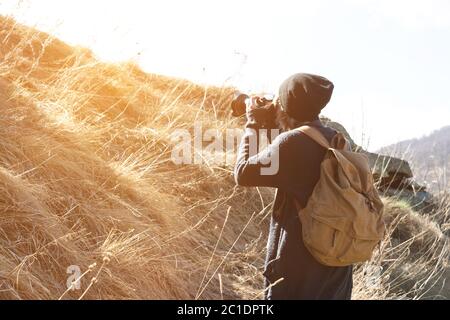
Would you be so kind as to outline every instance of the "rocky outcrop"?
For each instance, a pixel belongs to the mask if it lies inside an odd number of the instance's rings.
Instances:
[[[360,146],[355,143],[343,125],[324,117],[320,119],[324,124],[342,133],[350,143],[353,151],[364,153],[368,158],[377,187],[382,194],[393,197],[397,197],[406,201],[412,205],[421,209],[426,210],[433,206],[433,198],[431,194],[427,192],[425,187],[415,182],[412,170],[409,163],[402,159],[395,157],[369,152],[365,150]]]

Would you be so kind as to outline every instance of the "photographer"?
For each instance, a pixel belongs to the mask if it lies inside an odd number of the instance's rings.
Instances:
[[[320,176],[320,166],[326,150],[303,133],[293,129],[307,124],[318,129],[330,143],[336,133],[333,129],[323,126],[319,119],[319,114],[330,100],[334,87],[331,82],[320,76],[308,74],[295,74],[284,81],[280,87],[278,100],[274,104],[274,112],[270,116],[275,118],[276,125],[282,132],[268,147],[256,154],[251,154],[252,147],[250,142],[257,140],[258,132],[268,115],[268,110],[259,106],[255,97],[248,100],[246,112],[247,120],[245,133],[241,141],[234,173],[237,184],[250,187],[263,186],[278,188],[274,204],[270,226],[264,275],[266,279],[266,299],[350,299],[352,288],[352,266],[340,267],[331,267],[321,264],[309,253],[303,242],[300,223],[294,199],[304,208]],[[278,171],[271,174],[265,174],[263,169],[268,166],[264,158],[278,161]]]

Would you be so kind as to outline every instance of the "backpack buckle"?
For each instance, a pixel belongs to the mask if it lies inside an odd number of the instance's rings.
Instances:
[[[364,197],[365,197],[365,201],[371,212],[375,212],[376,211],[375,208],[374,203],[370,198],[367,193],[363,193]]]

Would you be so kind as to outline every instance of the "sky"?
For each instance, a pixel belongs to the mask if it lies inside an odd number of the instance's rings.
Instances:
[[[50,33],[71,44],[89,47],[100,59],[114,62],[135,60],[145,71],[184,78],[203,84],[236,86],[240,91],[276,93],[281,82],[293,73],[306,72],[325,76],[335,84],[335,92],[323,114],[343,124],[357,142],[372,151],[395,142],[425,135],[450,123],[450,1],[444,0],[291,0],[261,1],[227,0],[156,1],[142,0],[0,0],[0,14],[14,16],[18,21]]]

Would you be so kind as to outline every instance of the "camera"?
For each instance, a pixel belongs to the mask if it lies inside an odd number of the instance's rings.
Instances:
[[[256,95],[249,96],[249,95],[240,92],[236,92],[233,99],[231,103],[232,116],[236,117],[240,117],[246,114],[246,108],[249,103],[251,98],[256,98],[257,108],[265,111],[260,112],[262,120],[261,122],[262,128],[273,129],[278,128],[278,125],[276,123],[276,109],[274,95],[268,94],[262,96]]]

